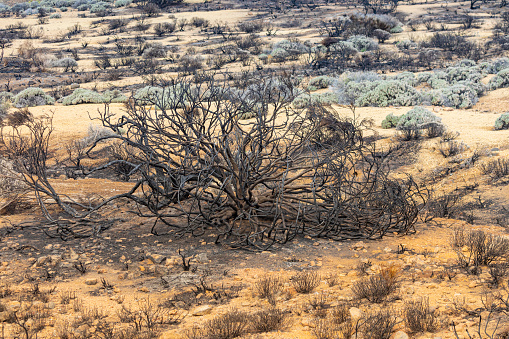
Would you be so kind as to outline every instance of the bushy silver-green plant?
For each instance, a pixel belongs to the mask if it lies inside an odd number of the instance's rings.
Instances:
[[[103,101],[103,102],[108,103],[122,103],[127,102],[128,98],[118,90],[108,90],[102,93]]]
[[[273,50],[280,49],[285,50],[288,55],[288,57],[294,58],[302,54],[307,53],[309,52],[310,48],[302,43],[301,42],[284,39],[277,42],[273,44]]]
[[[489,63],[488,73],[492,74],[496,74],[504,69],[509,68],[509,58],[505,57],[501,57],[494,60]]]
[[[402,33],[404,31],[402,27],[401,26],[397,26],[395,27],[391,29],[390,28],[390,33],[395,34]]]
[[[409,111],[405,114],[400,117],[397,126],[396,125],[397,130],[401,131],[406,139],[411,139],[420,137],[424,130],[437,129],[444,129],[443,125],[440,118],[430,111],[423,107],[417,106]]]
[[[25,107],[29,107],[54,104],[55,100],[50,96],[45,93],[41,88],[35,87],[29,87],[19,93],[13,97],[14,105],[19,108]]]
[[[284,49],[280,48],[276,48],[271,51],[270,55],[275,61],[280,62],[284,62],[290,56],[288,52]]]
[[[457,84],[452,86],[451,86],[432,91],[431,94],[431,103],[434,105],[438,105],[456,108],[469,108],[473,106],[478,101],[478,97],[476,91],[470,87],[463,84]]]
[[[161,44],[159,43],[152,43],[147,46],[143,52],[142,56],[145,58],[162,58],[166,57],[167,53],[167,48]]]
[[[347,60],[352,58],[354,56],[359,52],[355,47],[353,43],[348,41],[340,41],[329,46],[329,52],[331,56],[331,57],[340,58]],[[324,53],[326,50],[324,46],[321,46],[325,49]]]
[[[396,80],[404,82],[411,86],[413,86],[417,85],[417,79],[414,73],[406,71],[389,78],[391,80]]]
[[[163,109],[184,108],[190,98],[193,94],[193,91],[189,88],[183,88],[179,85],[177,86],[162,87],[148,86],[142,88],[135,92],[134,98],[139,104],[148,105],[155,105],[158,109]]]
[[[494,125],[494,129],[496,130],[509,129],[509,112],[505,112],[497,118]]]
[[[117,90],[107,91],[102,94],[89,89],[77,88],[69,95],[59,100],[64,105],[75,105],[87,103],[112,103],[125,102],[127,101],[127,97]]]
[[[332,79],[328,76],[320,76],[310,79],[310,80],[308,84],[308,90],[313,91],[318,89],[322,89],[327,88],[332,84]]]
[[[83,88],[78,88],[73,91],[73,93],[58,100],[64,105],[75,105],[87,103],[103,103],[103,98],[101,94],[92,90]]]
[[[1,92],[0,93],[0,101],[5,102],[12,102],[13,100],[14,95],[11,92],[3,91]]]
[[[509,68],[505,68],[497,73],[497,75],[490,80],[488,84],[489,89],[492,90],[509,86]]]
[[[363,35],[353,35],[348,38],[347,41],[348,42],[352,43],[356,50],[361,51],[361,52],[368,51],[377,50],[378,48],[378,42],[375,40],[367,37]]]
[[[338,99],[338,104],[347,105],[355,104],[360,95],[369,91],[376,87],[378,83],[381,79],[379,75],[373,72],[346,72],[333,82],[333,89]]]
[[[55,13],[51,14],[49,18],[52,19],[58,19],[62,17],[63,16],[59,13]]]
[[[483,77],[480,68],[476,65],[472,66],[466,66],[448,67],[446,70],[447,75],[446,80],[451,84],[455,84],[459,82],[459,81],[463,81],[480,82]]]
[[[397,116],[392,113],[391,113],[387,115],[383,121],[382,120],[381,127],[384,129],[388,129],[397,127],[399,121],[401,117],[402,116]]]
[[[377,83],[376,87],[369,91],[361,94],[355,101],[356,106],[368,106],[385,107],[390,105],[397,106],[411,106],[419,104],[422,102],[422,95],[413,87],[404,82],[396,80],[385,80]]]
[[[409,39],[405,40],[399,41],[396,43],[396,47],[400,50],[410,50],[415,49],[418,47],[417,43],[416,43],[411,40],[407,40]]]
[[[118,8],[119,7],[125,7],[129,5],[130,3],[131,5],[132,0],[117,0],[114,2],[114,6]]]
[[[65,72],[72,71],[74,72],[78,65],[77,61],[73,58],[69,57],[59,59],[51,61],[51,67],[58,68],[63,68]]]
[[[332,92],[325,92],[327,93],[311,94],[302,94],[298,96],[293,100],[292,104],[294,108],[301,109],[309,106],[316,105],[329,105],[336,104],[338,101],[337,95]]]

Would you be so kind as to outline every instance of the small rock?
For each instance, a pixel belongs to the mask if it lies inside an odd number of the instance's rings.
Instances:
[[[205,253],[201,253],[197,255],[196,254],[196,258],[199,263],[208,263],[209,260],[207,254]]]
[[[305,318],[303,318],[301,322],[302,326],[306,326],[311,328],[315,328],[316,326],[316,321],[313,321],[313,319]]]
[[[50,261],[50,258],[47,256],[42,256],[38,258],[36,262],[36,266],[40,267],[41,266]]]
[[[47,308],[50,309],[54,309],[55,307],[55,303],[51,301],[50,303],[49,301],[46,305]]]
[[[96,285],[98,282],[97,278],[88,278],[90,279],[86,279],[85,282],[86,285]]]
[[[409,336],[404,332],[400,330],[395,333],[394,334],[391,338],[394,339],[409,339]]]
[[[165,259],[166,261],[166,257],[160,254],[156,254],[148,253],[147,255],[146,253],[146,258],[151,260],[154,264],[161,264]]]
[[[355,320],[361,319],[363,315],[363,311],[358,308],[354,307],[351,307],[349,310],[350,314],[352,318],[352,320],[357,321]]]
[[[214,308],[210,305],[204,305],[195,309],[192,313],[193,316],[201,316],[209,314],[212,310]]]

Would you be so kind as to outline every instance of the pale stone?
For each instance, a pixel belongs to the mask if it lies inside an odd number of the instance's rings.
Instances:
[[[204,305],[195,309],[192,313],[193,316],[201,316],[209,314],[212,310],[214,308],[210,305]]]
[[[354,321],[362,318],[363,315],[363,311],[358,308],[354,307],[351,307],[349,310],[351,316]]]
[[[409,339],[409,335],[404,332],[400,330],[393,334],[394,335],[390,338],[393,339]]]
[[[96,285],[98,282],[97,278],[88,278],[90,279],[85,280],[85,284],[88,285]]]

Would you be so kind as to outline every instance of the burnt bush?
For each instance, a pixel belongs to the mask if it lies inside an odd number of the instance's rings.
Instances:
[[[458,257],[458,261],[459,265],[465,268],[475,267],[476,268],[482,265],[489,265],[499,260],[506,260],[509,256],[509,239],[498,235],[494,235],[480,230],[466,230],[462,228],[455,228],[451,243]],[[465,253],[463,250],[466,248]]]
[[[258,297],[266,299],[272,305],[276,305],[276,299],[277,295],[282,291],[283,285],[281,280],[278,276],[274,275],[265,275],[255,282],[254,289],[255,293]]]
[[[244,334],[248,332],[250,319],[249,315],[236,309],[230,309],[224,314],[217,316],[206,323],[204,327],[204,338],[215,338],[228,339],[235,338]]]
[[[403,314],[406,326],[413,332],[435,332],[441,328],[442,324],[439,312],[434,308],[430,308],[429,303],[429,298],[422,298],[417,300],[413,301],[406,302],[404,307]]]
[[[508,175],[509,175],[509,159],[505,158],[499,158],[495,159],[492,159],[482,163],[480,167],[482,174],[490,176],[493,180],[499,179]]]
[[[366,338],[381,339],[389,339],[391,336],[394,328],[398,322],[396,310],[389,308],[371,312],[363,318],[361,327],[362,331]]]
[[[320,281],[320,275],[313,271],[305,271],[297,274],[291,278],[291,282],[297,292],[306,294],[311,292],[319,285]]]
[[[352,287],[352,291],[358,299],[364,299],[364,298],[373,303],[381,303],[392,293],[396,291],[399,285],[397,277],[398,273],[397,269],[394,267],[390,267],[384,269],[378,274],[364,278],[356,282]]]
[[[286,313],[280,309],[273,307],[258,311],[251,315],[250,320],[250,331],[256,333],[261,333],[274,331],[281,330],[285,328],[287,324],[287,313]]]

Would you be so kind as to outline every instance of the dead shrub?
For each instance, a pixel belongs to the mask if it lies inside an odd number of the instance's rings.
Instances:
[[[346,322],[339,324],[334,323],[331,319],[327,318],[328,319],[316,319],[314,326],[312,330],[312,334],[318,339],[350,339],[354,332],[354,328],[351,322]]]
[[[509,158],[499,158],[497,159],[493,159],[481,164],[480,168],[483,175],[488,175],[494,180],[504,177],[509,175]]]
[[[453,140],[454,141],[443,142],[439,143],[437,148],[441,155],[445,158],[452,157],[464,152],[468,147],[467,145],[462,142],[461,143]]]
[[[481,230],[474,230],[468,231],[462,228],[456,228],[454,231],[451,243],[457,254],[459,263],[464,268],[472,267],[477,267],[481,265],[489,265],[494,262],[501,259],[507,259],[509,255],[509,239],[501,236],[487,233]],[[465,246],[467,250],[464,253]]]
[[[369,314],[363,319],[362,326],[362,331],[365,338],[376,339],[388,339],[390,338],[394,328],[398,323],[397,319],[397,315],[393,309],[389,308],[376,311]]]
[[[204,338],[227,339],[235,338],[244,334],[247,333],[250,319],[249,315],[237,309],[230,309],[225,314],[219,315],[208,321],[204,326]]]
[[[254,313],[251,317],[251,331],[257,333],[271,332],[272,331],[281,330],[285,328],[287,324],[287,314],[280,309],[275,307],[271,307]]]
[[[425,297],[427,298],[422,298],[415,301],[409,301],[405,303],[403,314],[406,326],[414,333],[419,332],[436,332],[442,325],[439,312],[435,309],[430,308],[429,303],[429,298]]]
[[[261,278],[255,282],[254,289],[257,296],[263,299],[267,299],[268,302],[272,305],[276,305],[276,299],[277,295],[281,292],[283,285],[281,280],[278,276],[274,275],[266,275]]]
[[[380,273],[357,281],[352,287],[352,291],[358,299],[364,299],[364,298],[373,303],[381,303],[392,293],[396,291],[399,285],[397,277],[398,277],[398,269],[392,266],[391,267],[383,269]]]
[[[509,272],[509,264],[505,262],[500,263],[492,264],[489,267],[489,273],[491,278],[491,282],[490,283],[492,286],[499,287],[500,285],[507,276]]]
[[[306,294],[311,292],[319,285],[320,281],[320,276],[317,272],[311,271],[305,271],[297,274],[292,277],[291,280],[293,286],[298,293]]]

